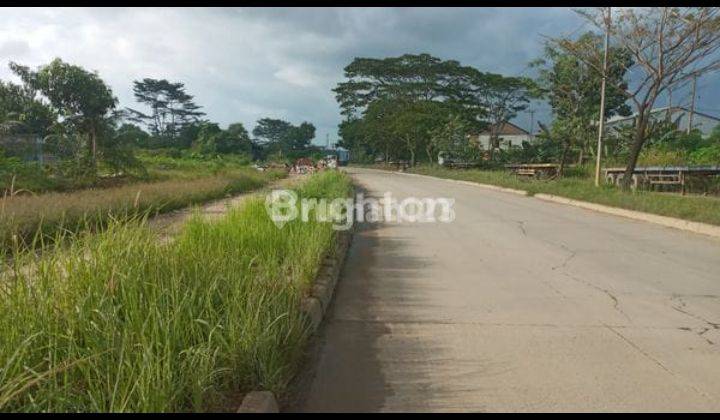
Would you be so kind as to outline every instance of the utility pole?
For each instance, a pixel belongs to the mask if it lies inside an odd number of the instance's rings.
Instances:
[[[600,110],[599,123],[598,138],[596,158],[595,177],[595,185],[597,188],[600,184],[600,172],[602,149],[602,145],[605,111],[605,92],[607,73],[607,65],[609,50],[610,21],[611,17],[611,8],[607,7],[607,15],[605,18],[605,34],[604,47],[603,68],[601,86],[601,95]]]
[[[329,150],[330,148],[329,137],[329,133],[326,133],[326,149]]]
[[[691,105],[687,128],[686,133],[689,134],[692,128],[693,119],[695,110],[696,92],[697,73],[693,75],[692,93],[691,104]]]
[[[529,134],[530,132],[530,138],[533,139],[534,139],[533,129],[534,125],[534,117],[535,111],[536,110],[532,109],[529,111],[531,118]]]

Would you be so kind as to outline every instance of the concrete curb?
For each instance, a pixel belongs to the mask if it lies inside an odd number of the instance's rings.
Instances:
[[[332,300],[342,266],[343,266],[352,237],[352,229],[347,231],[335,231],[335,247],[329,251],[323,260],[310,292],[310,296],[303,298],[301,302],[301,312],[306,319],[313,334],[317,331]],[[277,401],[273,393],[269,391],[252,391],[245,396],[237,413],[279,413]],[[354,218],[354,213],[349,216]]]
[[[351,235],[351,231],[337,231],[335,239],[335,248],[325,257],[311,290],[310,296],[302,300],[302,311],[308,319],[313,334],[317,330],[332,300],[342,266],[350,243]]]
[[[566,198],[548,194],[538,193],[533,196],[540,200],[568,205],[589,210],[605,213],[660,225],[699,234],[720,238],[720,226],[691,221],[637,211],[630,210]]]
[[[480,183],[471,181],[450,179],[451,178],[443,178],[427,175],[395,171],[389,171],[381,169],[365,168],[380,172],[425,178],[427,178],[446,181],[464,185],[473,186],[495,191],[510,193],[522,196],[528,196],[528,191],[496,186],[496,185]]]
[[[279,407],[273,393],[269,391],[254,391],[247,394],[244,398],[240,407],[237,411],[237,413],[279,413]]]

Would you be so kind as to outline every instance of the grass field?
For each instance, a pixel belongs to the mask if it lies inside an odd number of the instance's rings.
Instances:
[[[52,241],[57,234],[65,231],[96,230],[112,219],[123,220],[141,215],[167,211],[233,194],[258,188],[284,175],[279,172],[268,172],[262,173],[250,168],[242,168],[223,171],[215,175],[200,176],[187,179],[171,179],[163,181],[134,183],[117,187],[98,189],[88,189],[62,193],[48,193],[37,195],[20,195],[0,199],[0,247],[7,249],[17,245],[24,247],[35,245],[44,241]]]
[[[49,249],[38,261],[34,253],[21,252],[12,259],[16,275],[0,284],[0,411],[140,411],[204,411],[228,407],[228,397],[257,387],[282,393],[295,371],[305,343],[307,326],[299,311],[299,302],[335,237],[328,223],[291,221],[279,230],[269,219],[262,199],[251,199],[218,221],[192,220],[172,244],[159,244],[148,229],[136,223],[111,223],[107,230],[96,235],[79,234],[69,247]],[[346,197],[352,189],[348,176],[338,172],[316,174],[297,189],[301,197]],[[32,275],[20,268],[32,262],[39,267]]]
[[[141,166],[132,168],[121,174],[116,174],[113,169],[102,163],[99,164],[97,176],[71,176],[58,169],[63,166],[62,162],[42,165],[36,162],[25,162],[15,158],[0,157],[0,195],[10,195],[14,192],[38,194],[50,192],[63,192],[76,191],[89,188],[108,188],[142,182],[176,179],[192,179],[217,175],[223,172],[246,168],[251,160],[245,155],[191,156],[186,152],[159,150],[137,150],[136,157]]]
[[[203,158],[199,157],[171,157],[161,154],[152,154],[148,151],[138,152],[138,159],[143,165],[147,172],[146,177],[150,180],[185,179],[191,179],[213,175],[228,171],[245,168],[251,163],[247,157],[242,155],[224,155],[220,156]]]
[[[471,181],[528,191],[529,194],[544,193],[611,206],[711,224],[720,225],[720,198],[694,195],[683,196],[675,194],[645,191],[627,192],[609,185],[595,187],[592,180],[584,176],[573,176],[551,181],[521,179],[507,172],[470,169],[466,170],[424,166],[420,166],[409,170],[409,172],[445,178]],[[582,171],[576,175],[585,175]]]

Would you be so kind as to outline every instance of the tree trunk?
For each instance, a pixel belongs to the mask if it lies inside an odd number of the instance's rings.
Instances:
[[[91,125],[89,134],[91,159],[91,166],[93,170],[93,173],[95,173],[97,165],[97,152],[96,129],[94,125]]]
[[[580,166],[583,164],[584,156],[584,144],[580,149],[579,151],[577,164]]]
[[[562,177],[564,173],[565,163],[570,144],[570,140],[563,142],[563,149],[559,163],[558,174],[559,177]]]
[[[638,109],[638,118],[635,129],[634,142],[630,151],[629,159],[624,174],[621,184],[622,190],[629,190],[630,185],[640,152],[646,139],[647,117],[646,112],[647,108]]]
[[[433,159],[433,155],[432,150],[430,147],[426,147],[426,153],[428,157],[430,165],[433,165],[434,167],[435,162]]]
[[[496,143],[498,139],[494,136],[496,135],[491,135],[489,139],[489,161],[493,161],[494,154],[496,146]]]
[[[408,151],[410,154],[410,166],[413,167],[415,166],[415,149],[410,136],[406,136],[406,138],[405,139]]]

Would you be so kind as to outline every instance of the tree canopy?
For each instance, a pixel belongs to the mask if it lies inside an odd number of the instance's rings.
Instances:
[[[149,130],[156,136],[164,136],[174,140],[186,126],[196,123],[206,113],[199,111],[201,107],[194,102],[194,97],[186,92],[184,83],[178,82],[173,83],[165,79],[144,78],[140,81],[134,81],[133,91],[136,100],[150,108],[150,113],[145,113],[131,108],[127,108],[130,120],[146,124]]]
[[[256,126],[252,132],[258,142],[263,146],[271,153],[277,153],[281,156],[286,156],[292,152],[307,149],[310,145],[311,140],[315,137],[316,128],[312,123],[304,122],[296,126],[285,120],[268,118],[259,119]]]
[[[486,126],[505,122],[515,117],[518,112],[524,110],[537,91],[531,79],[520,77],[508,77],[498,74],[484,72],[469,66],[464,66],[454,60],[443,60],[428,54],[406,55],[379,59],[373,58],[356,58],[344,69],[346,80],[339,83],[334,90],[338,102],[345,119],[340,125],[341,144],[362,155],[382,155],[386,158],[402,156],[414,162],[418,151],[424,151],[428,160],[433,161],[439,151],[436,146],[443,142],[432,142],[430,132],[447,123],[451,120],[462,121],[456,125],[469,133],[477,133]]]
[[[117,100],[111,90],[95,72],[90,72],[79,66],[66,63],[57,58],[48,64],[40,67],[36,72],[27,67],[14,63],[10,63],[11,70],[22,79],[28,89],[34,90],[47,100],[56,113],[62,117],[64,125],[73,127],[86,137],[92,165],[96,163],[98,136],[111,121],[111,113],[117,105]]]
[[[202,153],[217,154],[242,153],[250,153],[252,149],[251,141],[247,131],[241,123],[233,123],[226,130],[222,130],[218,124],[206,122],[201,124],[195,143],[195,145]]]

